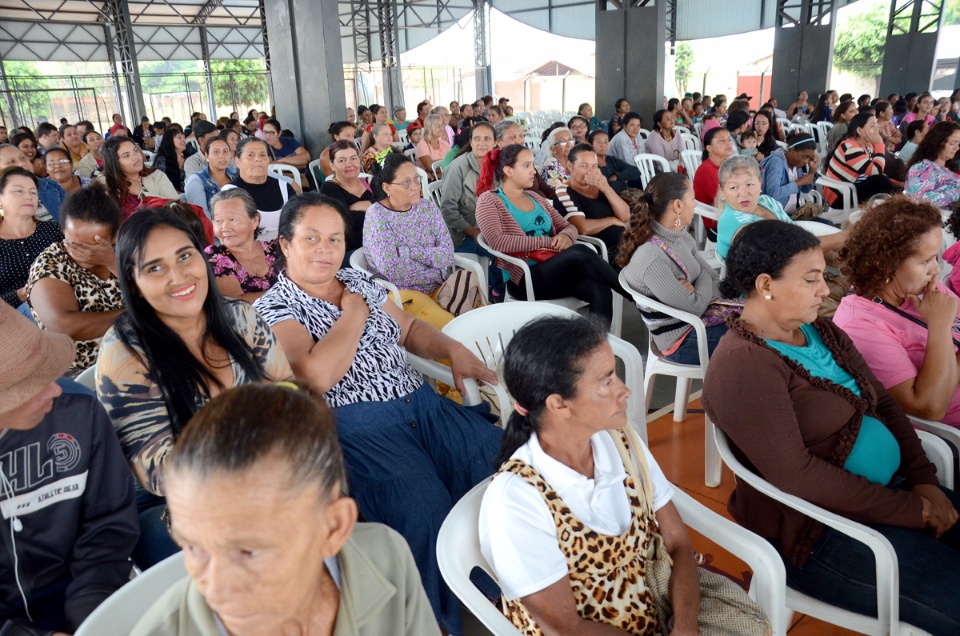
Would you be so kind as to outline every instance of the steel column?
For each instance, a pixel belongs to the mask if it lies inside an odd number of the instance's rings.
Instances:
[[[936,52],[943,12],[944,0],[892,0],[885,44],[879,94],[885,95],[894,92],[903,93],[910,91],[927,91],[932,85],[936,60]]]
[[[204,26],[199,27],[200,34],[201,48],[203,71],[205,75],[207,96],[209,107],[209,120],[214,123],[217,119],[215,101],[215,96],[210,63],[210,55],[207,34],[207,28]]]
[[[268,94],[270,103],[275,106],[276,104],[274,96],[273,79],[271,69],[271,57],[268,34],[266,13],[264,0],[259,0],[258,10],[260,18],[262,43],[264,55],[265,68],[267,76],[268,86]]]
[[[384,104],[388,109],[388,117],[392,115],[394,106],[404,104],[402,79],[399,61],[397,17],[397,8],[395,0],[377,0],[377,17],[379,24],[379,29],[381,49],[381,63],[383,76]]]
[[[128,102],[129,112],[126,120],[135,124],[139,121],[140,116],[146,112],[136,55],[136,51],[128,3],[124,0],[106,0],[104,7],[109,17],[114,31],[117,56],[124,78]]]
[[[114,87],[116,103],[116,112],[123,113],[123,102],[118,72],[117,71],[117,62],[115,49],[113,43],[113,38],[110,28],[110,23],[105,21],[103,24],[105,42],[108,55],[109,64],[112,81]]]
[[[489,6],[487,0],[475,0],[474,31],[475,70],[476,90],[476,95],[481,96],[493,94],[492,70],[490,62],[490,41],[488,24],[489,16]]]
[[[2,90],[4,94],[4,100],[6,104],[7,110],[12,121],[8,126],[8,129],[16,127],[20,125],[21,121],[15,108],[8,84],[4,66],[4,62],[0,58],[0,90]]]

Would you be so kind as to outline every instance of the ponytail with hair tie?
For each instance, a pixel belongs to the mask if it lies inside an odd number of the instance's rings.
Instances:
[[[490,191],[494,189],[494,179],[496,170],[501,152],[501,148],[497,147],[486,153],[481,161],[480,175],[477,180],[476,189],[476,196],[478,197],[485,192]]]

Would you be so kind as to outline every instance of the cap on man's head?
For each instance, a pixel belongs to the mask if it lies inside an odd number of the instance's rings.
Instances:
[[[0,414],[12,410],[26,403],[35,396],[45,387],[60,377],[70,368],[75,356],[75,343],[69,336],[47,330],[41,330],[4,301],[0,303]]]
[[[195,138],[199,139],[199,138],[209,134],[218,132],[216,125],[211,122],[205,120],[201,120],[193,127],[193,131]]]

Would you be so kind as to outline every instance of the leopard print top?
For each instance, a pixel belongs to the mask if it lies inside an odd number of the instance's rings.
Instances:
[[[79,311],[84,312],[102,312],[125,309],[117,276],[112,275],[106,280],[100,279],[88,270],[77,265],[69,255],[62,241],[51,245],[42,252],[33,263],[30,269],[26,289],[28,295],[39,280],[47,277],[61,281],[71,286],[76,297]],[[71,369],[80,370],[95,365],[101,338],[77,341],[76,355]],[[34,319],[40,327],[45,328],[36,312],[31,308]]]
[[[510,460],[501,467],[501,472],[514,473],[538,489],[555,519],[559,546],[567,558],[570,584],[576,600],[579,615],[583,618],[613,626],[629,634],[649,636],[661,636],[664,632],[657,618],[653,598],[645,583],[646,563],[652,558],[655,547],[653,537],[657,529],[655,517],[644,495],[628,472],[623,482],[634,513],[630,527],[620,536],[603,535],[592,530],[576,517],[559,496],[534,468],[519,460]],[[526,636],[542,636],[542,631],[520,599],[508,600],[503,598],[504,615]]]

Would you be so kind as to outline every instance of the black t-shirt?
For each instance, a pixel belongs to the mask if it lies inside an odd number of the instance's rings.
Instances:
[[[281,181],[270,175],[263,184],[252,184],[245,181],[238,175],[232,182],[236,186],[245,190],[254,198],[257,209],[262,212],[271,212],[280,210],[285,202],[283,195],[282,186],[287,188],[287,199],[296,196],[296,192],[289,182]]]
[[[605,196],[601,193],[595,200],[587,197],[568,186],[566,191],[571,203],[563,204],[559,197],[559,193],[553,197],[553,205],[558,212],[565,217],[575,211],[571,205],[581,212],[587,219],[596,220],[606,219],[614,216],[613,210]],[[614,225],[606,228],[593,235],[603,241],[607,246],[610,262],[614,263],[617,250],[624,228],[618,225]]]
[[[321,185],[320,194],[328,196],[342,202],[347,208],[361,201],[375,202],[371,191],[365,189],[363,195],[358,197],[346,190],[338,183],[328,180]],[[349,214],[349,228],[346,245],[347,250],[354,250],[362,247],[362,239],[365,211],[348,210]]]

